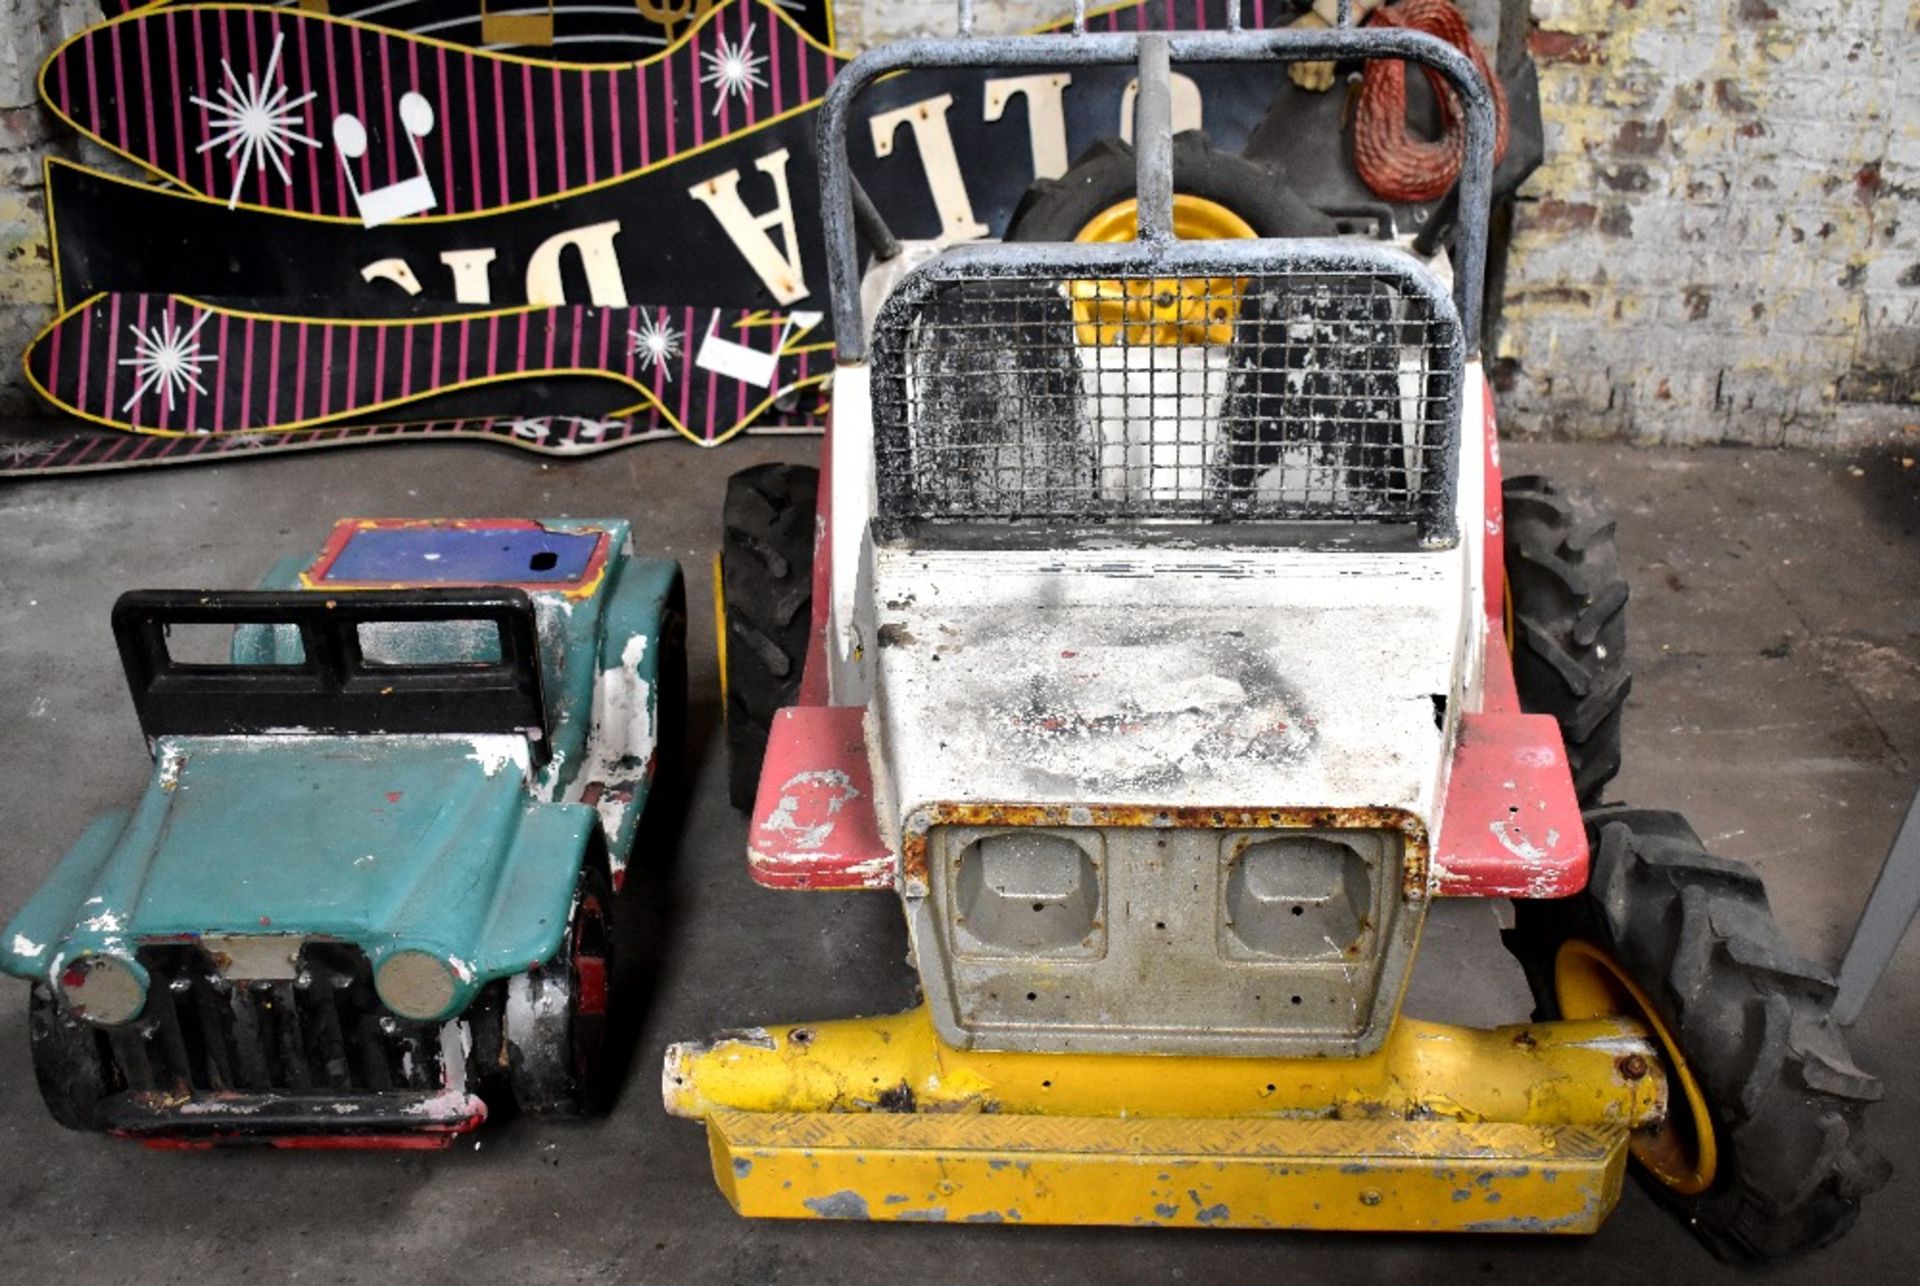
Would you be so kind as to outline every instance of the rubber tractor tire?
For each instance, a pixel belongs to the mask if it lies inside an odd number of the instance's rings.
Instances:
[[[778,462],[743,469],[729,478],[723,514],[724,525],[720,567],[722,657],[730,800],[737,809],[752,810],[774,713],[795,700],[804,665],[810,629],[818,469]]]
[[[1522,707],[1529,712],[1553,715],[1560,726],[1581,807],[1595,807],[1621,766],[1623,709],[1633,681],[1627,658],[1626,607],[1630,591],[1621,571],[1613,521],[1599,519],[1585,503],[1565,494],[1544,478],[1520,475],[1503,481],[1505,556],[1514,674]]]
[[[1176,135],[1173,141],[1173,175],[1176,198],[1183,195],[1213,202],[1240,216],[1260,237],[1274,238],[1336,235],[1335,221],[1310,207],[1287,187],[1278,170],[1233,153],[1218,151],[1204,132],[1195,130]],[[1059,178],[1037,180],[1025,193],[1010,218],[1003,240],[1072,242],[1106,209],[1132,196],[1138,183],[1133,147],[1117,138],[1096,142]]]
[[[1623,1014],[1646,1024],[1660,1046],[1669,1089],[1669,1121],[1632,1138],[1636,1174],[1656,1199],[1682,1217],[1717,1256],[1732,1261],[1771,1261],[1811,1251],[1843,1235],[1857,1215],[1861,1199],[1885,1184],[1889,1171],[1864,1134],[1863,1112],[1881,1093],[1879,1081],[1856,1068],[1829,1011],[1836,991],[1829,973],[1795,955],[1775,921],[1760,877],[1744,864],[1711,855],[1680,814],[1614,805],[1586,814],[1594,865],[1587,890],[1572,899],[1516,903],[1517,925],[1502,936],[1529,976],[1539,1021]]]

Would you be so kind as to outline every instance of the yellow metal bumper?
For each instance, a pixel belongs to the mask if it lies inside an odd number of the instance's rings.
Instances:
[[[941,1045],[923,1009],[900,1015],[745,1033],[669,1048],[663,1088],[670,1113],[706,1120],[717,1181],[738,1212],[753,1216],[1441,1231],[1592,1232],[1618,1200],[1629,1132],[1664,1120],[1667,1093],[1652,1046],[1635,1025],[1614,1019],[1473,1031],[1403,1019],[1380,1051],[1364,1059],[1274,1059],[977,1053]]]

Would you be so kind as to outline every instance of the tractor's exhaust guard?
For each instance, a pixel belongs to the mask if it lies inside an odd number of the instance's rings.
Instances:
[[[901,1015],[733,1033],[668,1049],[662,1089],[670,1114],[707,1121],[716,1181],[740,1214],[761,1217],[1440,1231],[1593,1232],[1619,1198],[1629,1132],[1663,1125],[1668,1094],[1655,1049],[1643,1031],[1626,1019],[1547,1023],[1480,1031],[1402,1019],[1377,1054],[1352,1060],[977,1052],[941,1045],[924,1007]]]

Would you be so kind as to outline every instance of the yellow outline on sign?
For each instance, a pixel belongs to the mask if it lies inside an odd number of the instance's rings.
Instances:
[[[603,189],[679,164],[691,158],[764,131],[819,106],[823,94],[751,125],[652,163],[606,179],[540,196],[466,212],[413,216],[396,222],[395,226],[450,224],[546,205]],[[651,64],[674,55],[705,26],[731,11],[718,7],[690,27],[682,38],[662,51],[631,63],[591,64],[499,55],[464,45],[345,18],[323,18],[296,10],[284,11],[296,17],[351,27],[516,66],[528,65],[567,70],[620,71]],[[139,168],[158,173],[153,166],[80,124],[57,106],[47,89],[46,79],[54,63],[68,47],[119,24],[151,18],[162,5],[155,4],[87,28],[62,42],[44,61],[35,79],[40,98],[50,112],[84,137]],[[311,222],[361,226],[360,218],[288,210],[241,200],[235,207]],[[852,57],[815,40],[768,0],[749,0],[788,27],[807,44],[844,63]],[[186,176],[165,175],[193,194],[227,207],[227,202],[200,190]],[[223,3],[195,5],[195,10],[261,11],[261,5]]]
[[[754,419],[784,395],[825,382],[831,370],[774,389],[723,432],[708,440],[691,432],[649,388],[621,373],[596,368],[538,367],[445,384],[411,397],[389,399],[323,416],[254,428],[202,432],[144,427],[115,421],[77,408],[52,394],[35,376],[29,360],[53,329],[107,297],[109,292],[100,292],[59,315],[42,328],[22,353],[21,367],[29,384],[44,400],[78,419],[118,431],[166,438],[197,438],[248,433],[280,433],[338,425],[363,426],[365,416],[458,391],[540,377],[580,376],[607,380],[640,392],[642,400],[604,414],[609,417],[632,416],[652,407],[680,434],[699,446],[717,446],[744,431]],[[403,319],[322,318],[257,312],[218,305],[184,294],[169,294],[174,302],[213,314],[258,321],[368,328],[404,329],[452,321],[481,321],[547,311],[554,306],[534,305]]]

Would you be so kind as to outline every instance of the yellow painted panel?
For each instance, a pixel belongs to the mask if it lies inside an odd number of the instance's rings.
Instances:
[[[1117,1118],[906,1114],[773,1114],[719,1111],[708,1122],[716,1179],[739,1213],[760,1217],[1365,1230],[1588,1233],[1596,1229],[1620,1196],[1627,1137],[1625,1129],[1427,1121]]]

